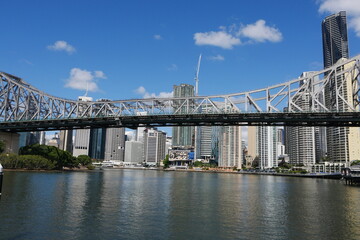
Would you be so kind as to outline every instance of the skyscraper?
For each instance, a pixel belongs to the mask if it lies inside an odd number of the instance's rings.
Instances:
[[[277,146],[277,131],[276,127],[270,126],[258,126],[257,132],[258,144],[259,161],[259,165],[261,169],[273,168],[278,166],[278,162],[277,160],[278,158],[277,153],[278,155]]]
[[[83,155],[89,155],[89,151],[90,135],[90,129],[77,129],[75,135],[75,139],[73,149],[73,156],[78,157],[76,156]]]
[[[89,153],[89,157],[93,158],[91,159],[104,160],[105,152],[106,131],[106,128],[95,128],[90,130],[90,134]]]
[[[124,160],[125,144],[125,128],[107,128],[106,131],[104,160],[119,161],[123,162]]]
[[[147,129],[145,130],[144,139],[144,152],[145,160],[146,164],[151,165],[159,165],[161,162],[165,157],[166,137],[166,133],[155,129]]]
[[[324,19],[322,23],[322,28],[323,50],[323,59],[325,68],[329,67],[336,63],[339,59],[344,58],[348,58],[349,56],[348,44],[347,29],[346,14],[345,10],[340,12],[329,16]]]
[[[197,128],[197,141],[195,144],[196,149],[195,152],[196,154],[195,159],[202,159],[202,160],[207,162],[212,161],[218,161],[219,153],[219,141],[222,129],[220,126],[200,126],[198,127]]]
[[[287,141],[286,146],[286,151],[289,156],[290,163],[295,165],[302,166],[310,166],[315,164],[316,156],[315,131],[315,127],[309,127],[299,126],[295,127],[291,126],[292,127],[285,127],[287,137],[286,138]],[[305,111],[311,111],[311,96],[310,87],[306,87],[301,90],[302,93],[300,97],[294,99],[294,103],[300,108]],[[307,77],[311,72],[305,72],[299,77]],[[300,82],[300,86],[307,86],[305,80]]]
[[[350,161],[360,159],[360,149],[358,145],[360,141],[360,133],[358,127],[329,127],[327,130],[327,147],[329,160],[342,163],[348,164]],[[350,105],[358,111],[360,106],[355,107],[354,94],[354,89],[357,89],[357,81],[353,82],[351,74],[342,74],[336,77],[331,76],[329,86],[325,90],[325,103],[327,108],[331,110],[336,110],[337,108],[341,111],[352,111],[349,105]],[[352,62],[338,67],[337,71],[345,71],[350,68],[353,68],[355,62]],[[342,58],[338,62],[344,61]]]
[[[193,147],[194,143],[194,127],[173,127],[172,137],[173,139],[173,146],[180,147],[188,148]],[[194,86],[187,84],[181,84],[178,86],[174,85],[173,90],[174,91],[173,96],[176,98],[186,97],[190,97],[194,96]],[[192,106],[183,106],[180,111],[177,114],[185,113],[187,107],[194,107]],[[175,100],[174,103],[179,105],[180,106],[181,105],[183,101],[181,100]]]
[[[243,155],[242,150],[242,141],[241,126],[224,126],[222,132],[220,142],[219,166],[222,167],[237,167],[239,170],[242,166]]]
[[[338,62],[340,62],[349,57],[347,30],[346,16],[346,12],[342,11],[325,18],[322,23],[323,50],[324,62],[324,68],[329,67]],[[348,164],[349,161],[358,159],[360,155],[359,147],[357,145],[360,140],[359,128],[339,127],[329,127],[326,132],[328,156],[331,161],[334,161]],[[354,93],[353,90],[354,88],[351,76],[348,74],[343,74],[336,77],[332,76],[329,76],[329,82],[325,88],[325,105],[329,110],[351,111],[349,104],[354,106],[353,97]],[[340,66],[336,71],[343,71],[352,67],[354,63],[350,63],[345,65]]]

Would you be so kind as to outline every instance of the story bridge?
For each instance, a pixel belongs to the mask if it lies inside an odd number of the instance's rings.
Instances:
[[[359,106],[360,100],[359,89],[360,55],[349,59],[343,59],[330,68],[315,72],[308,72],[296,79],[280,84],[256,90],[231,94],[211,96],[200,96],[177,98],[152,98],[109,101],[111,100],[85,101],[71,100],[53,96],[39,90],[18,77],[0,71],[0,131],[11,132],[52,130],[107,127],[120,127],[135,128],[139,126],[216,126],[239,125],[264,125],[303,126],[360,126],[360,113]]]

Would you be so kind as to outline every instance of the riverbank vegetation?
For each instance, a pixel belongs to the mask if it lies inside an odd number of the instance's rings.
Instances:
[[[77,157],[72,156],[69,152],[61,150],[54,146],[50,146],[37,144],[21,147],[18,154],[14,154],[4,153],[0,154],[0,162],[4,168],[10,169],[49,170],[62,170],[65,168],[78,168],[82,166],[86,166],[91,170],[92,162],[90,157],[85,155],[81,155]]]

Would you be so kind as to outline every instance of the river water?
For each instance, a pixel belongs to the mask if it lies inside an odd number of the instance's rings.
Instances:
[[[147,170],[110,170],[83,172],[5,172],[2,195],[0,202],[0,239],[144,239],[301,239],[360,239],[360,187],[345,186],[341,181],[333,180],[235,174],[222,174],[187,172],[170,172]]]

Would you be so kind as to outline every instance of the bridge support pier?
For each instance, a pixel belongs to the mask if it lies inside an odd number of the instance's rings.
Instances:
[[[5,145],[4,153],[15,153],[17,154],[19,150],[19,135],[18,133],[0,132],[0,141],[2,141],[6,144]]]

